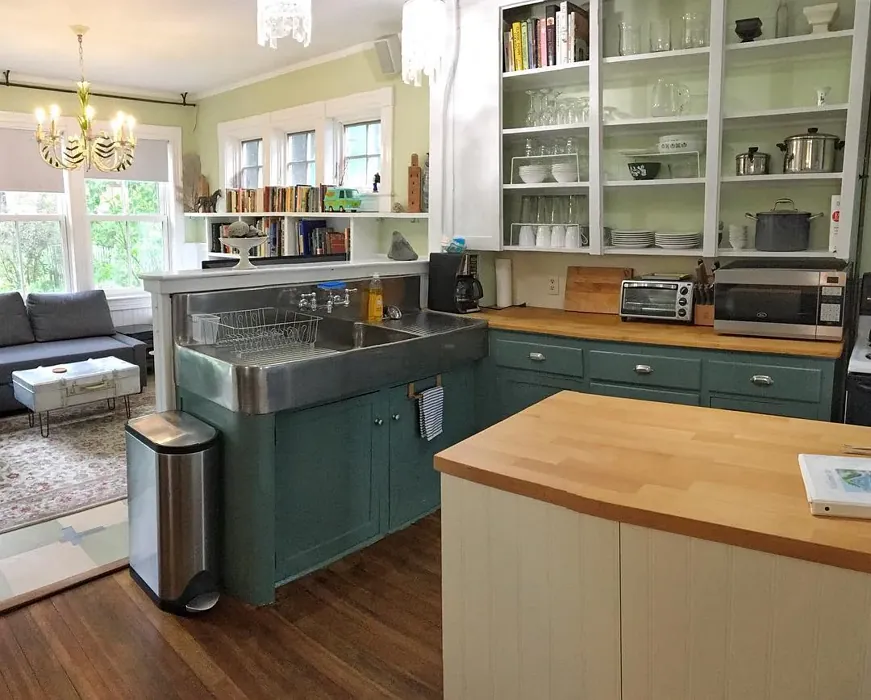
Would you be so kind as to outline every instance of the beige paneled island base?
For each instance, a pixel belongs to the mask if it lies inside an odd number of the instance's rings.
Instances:
[[[871,522],[818,518],[809,514],[797,461],[799,452],[839,453],[844,444],[871,444],[871,430],[857,427],[562,392],[437,455],[436,466],[442,473],[443,626],[446,699],[570,698],[604,700],[802,700],[871,698]]]

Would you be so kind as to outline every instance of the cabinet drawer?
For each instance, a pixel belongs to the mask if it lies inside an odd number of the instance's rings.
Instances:
[[[498,366],[510,368],[530,370],[568,376],[583,377],[583,350],[579,347],[575,348],[532,341],[517,341],[497,338],[491,340],[490,351],[491,355]]]
[[[793,367],[759,364],[748,362],[743,363],[711,360],[707,362],[705,370],[707,387],[711,393],[728,394],[820,403],[823,374],[822,369]]]
[[[699,390],[701,386],[701,359],[681,358],[650,354],[627,353],[607,351],[590,351],[589,356],[589,372],[591,379],[630,384],[671,388]]]
[[[709,398],[709,406],[713,408],[789,417],[811,419],[818,419],[818,406],[813,404],[798,402],[772,401],[764,401],[753,399],[721,397],[717,396]]]
[[[590,393],[607,396],[654,401],[696,406],[700,406],[700,395],[696,393],[685,392],[634,386],[606,384],[595,382],[590,382]]]

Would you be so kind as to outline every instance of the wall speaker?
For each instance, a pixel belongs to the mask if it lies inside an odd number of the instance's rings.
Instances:
[[[396,75],[401,72],[401,49],[400,38],[398,34],[394,34],[376,39],[374,43],[380,69],[383,75],[388,76]]]

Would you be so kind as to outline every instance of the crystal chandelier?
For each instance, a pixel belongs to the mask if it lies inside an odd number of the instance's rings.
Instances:
[[[402,68],[402,78],[405,83],[420,86],[422,82],[422,75],[426,75],[430,80],[434,80],[440,67],[445,43],[446,7],[444,0],[407,0],[403,6],[401,38]]]
[[[273,49],[277,48],[277,40],[285,37],[291,36],[305,47],[309,46],[311,40],[312,18],[311,0],[258,0],[257,4],[258,12],[257,18],[258,34],[258,43],[262,46],[268,45]]]
[[[83,36],[88,27],[74,26],[73,30],[78,40],[81,80],[76,83],[81,113],[76,117],[79,127],[79,134],[67,137],[58,127],[60,111],[57,105],[52,105],[49,110],[50,120],[47,133],[42,127],[47,113],[41,108],[36,110],[37,129],[36,138],[41,157],[49,165],[57,169],[70,170],[81,168],[89,170],[92,166],[102,172],[117,172],[127,170],[133,163],[136,140],[133,134],[135,119],[119,111],[112,123],[112,137],[104,131],[94,135],[92,122],[96,111],[89,103],[91,85],[84,79]]]

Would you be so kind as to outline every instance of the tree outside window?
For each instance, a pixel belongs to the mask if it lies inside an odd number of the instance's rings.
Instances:
[[[0,192],[0,292],[18,291],[25,295],[30,292],[63,292],[68,287],[63,249],[64,237],[61,196],[53,193]]]
[[[343,151],[344,175],[342,185],[362,190],[371,191],[375,174],[380,172],[381,166],[381,121],[372,121],[344,126]]]
[[[165,265],[164,241],[167,219],[162,205],[160,183],[150,182],[86,179],[86,205],[90,224],[94,281],[95,287],[107,290],[141,288],[140,273],[161,271]]]

